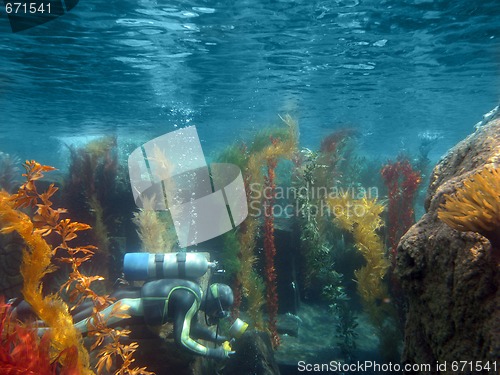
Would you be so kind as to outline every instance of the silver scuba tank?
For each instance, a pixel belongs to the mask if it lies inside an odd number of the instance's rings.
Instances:
[[[215,262],[209,262],[203,253],[188,252],[168,253],[142,253],[127,253],[124,257],[124,274],[126,279],[130,281],[135,281],[155,279],[168,278],[196,279],[204,275],[208,269],[216,266]]]

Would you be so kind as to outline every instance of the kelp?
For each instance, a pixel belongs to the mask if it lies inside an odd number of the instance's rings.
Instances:
[[[353,150],[353,143],[349,142],[359,134],[357,130],[353,128],[341,128],[332,132],[321,141],[320,149],[317,154],[316,164],[321,167],[314,169],[314,177],[316,188],[319,192],[323,188],[329,188],[336,185],[347,176],[342,175],[348,165],[352,160],[351,154]],[[345,183],[348,181],[342,181]]]
[[[385,257],[385,251],[383,242],[377,232],[383,223],[380,214],[384,211],[384,206],[373,199],[364,198],[360,200],[354,200],[347,194],[338,197],[330,198],[328,202],[334,214],[334,221],[343,229],[353,234],[355,246],[365,259],[366,265],[360,269],[355,271],[356,280],[359,294],[363,299],[366,308],[371,314],[375,314],[378,301],[384,300],[387,296],[386,286],[382,283],[389,266],[389,262]]]
[[[110,228],[106,221],[111,207],[105,206],[105,202],[113,201],[112,196],[116,194],[116,185],[118,173],[118,162],[116,149],[117,141],[115,136],[99,137],[82,147],[69,147],[70,157],[69,174],[64,185],[65,200],[70,210],[82,220],[93,224],[92,234],[99,250],[96,254],[96,258],[99,258],[100,274],[108,275],[108,266],[110,255],[109,236]]]
[[[133,344],[127,346],[119,344],[119,337],[126,337],[129,332],[125,330],[118,330],[107,327],[101,311],[114,301],[107,295],[100,295],[94,292],[91,283],[104,280],[101,276],[86,276],[80,272],[80,266],[92,257],[96,248],[92,245],[73,247],[69,243],[77,237],[77,232],[90,229],[89,225],[61,218],[60,215],[66,213],[65,209],[53,209],[51,198],[58,189],[52,183],[45,193],[38,193],[35,181],[43,177],[43,173],[54,170],[54,167],[44,166],[34,161],[28,161],[24,164],[26,181],[19,189],[18,193],[11,196],[4,192],[0,192],[0,221],[3,233],[18,232],[29,248],[24,251],[21,271],[24,281],[22,292],[25,299],[31,306],[36,315],[47,325],[50,339],[50,357],[61,364],[63,370],[73,368],[71,374],[92,374],[89,365],[89,354],[83,346],[81,334],[74,326],[68,307],[58,294],[44,295],[42,278],[55,269],[50,259],[57,254],[60,261],[72,265],[68,281],[60,287],[69,293],[70,301],[75,307],[86,299],[90,299],[94,305],[92,320],[95,324],[90,328],[89,335],[97,338],[92,349],[102,344],[107,336],[118,342],[110,351],[107,346],[101,350],[98,365],[98,373],[102,372],[105,366],[109,371],[112,362],[110,358],[120,356],[124,363],[114,374],[152,374],[143,368],[129,369],[132,361],[129,357],[136,348]],[[56,235],[59,239],[60,244],[53,248],[46,243],[45,238]],[[127,317],[122,311],[127,308],[118,304],[113,312],[115,316]],[[30,208],[35,210],[32,220],[19,209]]]
[[[45,193],[39,194],[36,189],[35,181],[43,177],[43,173],[54,169],[54,168],[41,165],[33,161],[25,163],[27,182],[22,185],[17,194],[11,196],[4,192],[0,192],[0,222],[2,226],[1,233],[9,233],[15,231],[23,238],[28,247],[23,253],[23,260],[21,266],[21,271],[24,281],[22,292],[25,299],[31,306],[35,312],[51,329],[51,354],[53,358],[59,356],[58,361],[64,366],[68,364],[69,358],[62,353],[76,347],[78,354],[78,362],[76,366],[80,374],[90,374],[88,353],[83,346],[80,332],[73,325],[73,321],[67,306],[59,296],[55,294],[44,296],[42,278],[54,270],[51,259],[54,252],[41,235],[49,235],[51,230],[41,218],[48,217],[50,225],[56,223],[64,210],[55,210],[48,204],[50,197],[58,190],[52,184]],[[38,206],[34,218],[35,226],[29,217],[16,208]],[[68,237],[63,237],[63,243],[72,239]]]
[[[156,197],[152,196],[149,200],[146,196],[142,201],[143,203],[143,208],[134,213],[133,222],[136,225],[138,234],[142,244],[142,251],[153,253],[167,253],[172,251],[177,240],[171,216],[166,212],[159,212],[154,209],[154,204]]]
[[[273,210],[276,187],[275,182],[275,171],[277,163],[276,158],[267,159],[267,166],[268,172],[265,181],[269,193],[264,205],[265,208],[264,213],[264,266],[266,290],[266,303],[268,314],[268,326],[271,337],[272,344],[275,349],[280,345],[280,339],[277,330],[278,298],[277,289],[277,276],[274,261],[276,254],[274,231],[274,215]]]
[[[290,159],[297,152],[298,140],[298,125],[291,116],[287,115],[281,118],[285,125],[280,128],[274,128],[261,130],[255,137],[248,148],[247,152],[249,156],[245,171],[245,174],[254,185],[259,185],[262,189],[264,185],[264,178],[263,169],[267,164],[267,160],[278,159]]]
[[[263,297],[264,288],[262,288],[263,282],[256,272],[254,268],[257,258],[254,252],[256,244],[256,236],[258,233],[258,221],[256,217],[249,216],[241,225],[241,229],[239,237],[240,245],[240,250],[239,257],[241,266],[237,275],[237,286],[239,283],[242,297],[246,298],[248,302],[248,311],[254,327],[258,329],[264,329],[262,313],[262,307],[266,301]]]
[[[19,322],[15,322],[10,313],[10,305],[5,303],[0,296],[0,373],[7,375],[11,374],[36,375],[75,375],[79,374],[77,365],[78,353],[75,347],[71,347],[62,352],[66,359],[66,363],[64,367],[58,366],[58,357],[53,359],[50,352],[50,333],[46,331],[40,339],[35,328],[21,325]]]
[[[235,295],[235,310],[233,315],[237,316],[241,297],[246,298],[248,303],[248,311],[253,324],[259,329],[263,329],[263,321],[261,309],[264,303],[262,281],[253,268],[258,258],[255,254],[256,240],[259,234],[259,215],[252,211],[252,207],[263,206],[263,190],[266,186],[264,168],[271,162],[281,159],[290,159],[296,153],[298,140],[298,126],[291,116],[287,115],[281,118],[285,126],[265,129],[258,132],[248,144],[231,145],[218,158],[219,162],[233,163],[239,166],[243,173],[245,188],[247,195],[247,200],[250,210],[249,215],[241,225],[238,231],[239,246],[231,246],[235,251],[239,251],[238,255],[240,267],[234,283]],[[273,266],[271,265],[265,273],[269,275]],[[274,241],[269,235],[268,240]]]
[[[389,162],[381,169],[381,175],[388,190],[388,200],[389,198],[387,218],[388,244],[390,248],[392,267],[395,268],[396,258],[396,250],[400,239],[415,222],[415,218],[413,206],[418,187],[421,181],[421,176],[419,172],[414,169],[407,158],[400,157],[396,162]]]
[[[156,211],[155,206],[157,200],[162,200],[168,209],[168,202],[165,196],[176,196],[176,185],[172,177],[174,172],[175,165],[170,161],[164,151],[155,144],[151,154],[147,159],[150,165],[154,165],[154,170],[155,178],[161,181],[163,191],[162,196],[158,196],[154,195],[150,198],[142,197],[142,207],[138,211],[134,213],[133,222],[137,228],[137,232],[141,241],[143,251],[153,253],[167,253],[172,251],[177,241],[177,237],[171,215],[166,211]]]

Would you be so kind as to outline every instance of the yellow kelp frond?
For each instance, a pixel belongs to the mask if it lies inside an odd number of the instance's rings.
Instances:
[[[270,127],[262,129],[255,135],[253,140],[248,146],[248,151],[250,155],[261,154],[266,154],[265,150],[269,147],[271,138],[281,143],[289,146],[289,150],[285,151],[282,155],[284,158],[286,153],[297,149],[299,133],[297,122],[289,115],[279,116],[285,126],[279,127]]]
[[[355,272],[359,295],[362,297],[369,311],[373,311],[376,300],[380,300],[387,296],[387,292],[385,286],[382,281],[389,267],[389,263],[385,256],[385,251],[383,242],[376,231],[383,225],[380,215],[385,207],[374,199],[365,198],[357,200],[352,199],[347,193],[341,196],[329,198],[328,203],[334,218],[334,222],[338,224],[341,228],[352,233],[354,238],[356,248],[363,256],[366,262],[365,266]]]
[[[60,215],[67,212],[63,208],[54,209],[50,198],[58,190],[52,183],[44,193],[38,193],[35,181],[43,177],[43,173],[55,169],[48,166],[44,166],[34,161],[28,161],[24,164],[26,181],[15,194],[9,195],[5,192],[0,192],[0,233],[17,232],[23,239],[27,246],[23,253],[23,259],[20,270],[24,280],[22,291],[24,297],[35,313],[46,325],[48,329],[46,345],[50,347],[51,361],[61,364],[61,374],[89,375],[94,373],[89,369],[89,355],[83,344],[81,333],[75,327],[67,305],[58,294],[43,295],[43,277],[55,269],[50,260],[57,253],[59,261],[70,265],[71,269],[68,280],[62,285],[60,290],[65,290],[74,306],[78,306],[83,300],[91,300],[94,306],[91,319],[97,319],[103,309],[113,302],[108,295],[99,295],[92,290],[91,284],[95,281],[104,280],[102,276],[87,276],[80,273],[79,267],[94,255],[95,246],[90,245],[74,247],[69,243],[78,237],[77,232],[91,229],[89,225],[73,221],[68,218],[61,219]],[[126,374],[151,374],[140,368],[132,369],[128,368],[134,360],[131,356],[134,350],[127,350],[133,346],[118,344],[114,348],[121,353],[126,353],[127,359],[123,358],[121,368],[115,373]],[[89,332],[89,336],[108,337],[117,330],[103,326],[99,332]],[[60,244],[53,248],[45,241],[46,236],[50,236]],[[33,219],[18,209],[28,207],[34,210]]]
[[[365,197],[361,200],[355,201],[361,204],[362,210],[361,208],[359,214],[361,214],[360,223],[361,221],[364,225],[362,226],[368,228],[374,231],[378,230],[383,224],[382,220],[380,216],[384,210],[384,206],[382,204],[378,203],[376,199],[369,199]]]
[[[292,157],[297,150],[298,140],[298,127],[297,123],[293,120],[291,116],[287,115],[285,117],[281,117],[286,126],[283,135],[279,136],[270,135],[271,144],[266,147],[262,150],[262,155],[264,160],[272,159],[283,158],[287,159]]]
[[[48,273],[52,271],[51,260],[53,252],[50,246],[46,243],[41,234],[35,231],[33,224],[28,216],[21,212],[14,209],[14,201],[6,192],[0,192],[0,223],[2,227],[2,233],[16,231],[24,240],[29,248],[23,252],[23,261],[21,265],[21,273],[24,279],[24,283],[22,291],[25,299],[39,316],[52,330],[52,342],[55,356],[66,349],[77,347],[79,353],[78,358],[80,362],[78,366],[81,374],[93,374],[89,367],[89,354],[83,346],[80,332],[73,325],[73,321],[66,304],[56,295],[42,296],[42,278]]]
[[[500,229],[500,168],[489,166],[474,174],[464,181],[463,186],[457,190],[454,195],[445,195],[445,202],[438,211],[438,217],[449,226],[460,231],[471,231],[480,233],[492,241],[498,240]]]
[[[99,253],[103,255],[101,260],[103,265],[106,264],[107,266],[110,251],[109,248],[110,247],[109,240],[109,232],[105,223],[105,218],[104,209],[96,194],[92,194],[88,202],[95,221],[93,229],[94,234],[98,245]],[[108,268],[106,267],[100,267],[104,270],[102,272],[107,279],[108,276],[107,272]]]
[[[262,168],[268,160],[279,159],[289,159],[297,152],[298,140],[298,125],[289,115],[285,115],[282,119],[285,126],[277,128],[264,129],[257,134],[251,144],[248,148],[249,158],[245,175],[250,177],[251,183],[258,183],[262,185],[263,178],[262,173]]]
[[[348,210],[351,210],[352,206],[352,200],[348,194],[344,194],[336,197],[329,198],[327,202],[332,214],[335,221],[341,228],[347,231],[352,232],[354,228],[353,227],[356,221],[356,220],[352,214],[348,213]]]
[[[249,156],[246,152],[246,146],[242,143],[235,143],[230,145],[226,148],[217,156],[216,161],[220,163],[228,163],[237,165],[241,170],[245,169],[247,165]]]
[[[266,301],[264,297],[265,293],[265,286],[263,281],[261,277],[254,271],[252,271],[246,284],[252,287],[248,290],[247,298],[248,302],[248,314],[252,321],[252,326],[259,330],[265,330],[265,325],[262,313],[262,308]]]
[[[137,232],[142,244],[142,251],[152,253],[164,253],[171,252],[173,249],[177,240],[172,220],[168,212],[160,212],[155,210],[154,203],[156,201],[156,197],[154,194],[151,198],[143,197],[143,208],[139,209],[139,211],[134,213],[133,222],[137,227]]]
[[[238,233],[239,246],[232,247],[239,250],[238,257],[240,267],[236,277],[241,286],[241,296],[247,301],[248,312],[253,323],[259,328],[263,327],[263,321],[261,309],[264,301],[262,282],[257,276],[254,268],[257,258],[255,254],[256,243],[260,224],[258,216],[262,216],[263,208],[264,190],[266,186],[265,169],[271,163],[275,164],[284,159],[290,159],[297,152],[298,136],[298,126],[290,115],[280,117],[285,126],[273,127],[261,130],[256,134],[251,142],[232,145],[221,154],[217,161],[237,164],[242,170],[249,209],[252,210],[242,224]],[[239,307],[238,297],[234,305]]]
[[[237,274],[237,278],[241,283],[241,294],[247,299],[248,311],[252,324],[259,329],[264,329],[263,318],[261,309],[264,301],[262,283],[254,271],[254,267],[257,260],[254,251],[256,244],[256,239],[258,232],[258,221],[256,217],[248,216],[245,222],[245,229],[239,234],[240,250],[239,258],[240,260],[240,268]]]

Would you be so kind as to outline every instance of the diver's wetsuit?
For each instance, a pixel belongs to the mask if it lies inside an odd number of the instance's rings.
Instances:
[[[111,297],[117,298],[117,302],[129,306],[127,313],[133,318],[141,317],[148,326],[158,326],[173,321],[174,329],[174,337],[176,342],[194,353],[202,355],[212,355],[214,349],[205,347],[194,340],[190,336],[210,341],[221,343],[226,339],[222,336],[216,337],[216,334],[198,323],[196,316],[201,306],[203,294],[200,286],[193,282],[182,279],[161,279],[147,282],[139,289],[132,289],[125,288],[118,291]],[[89,321],[89,310],[76,315],[84,314],[88,317],[77,322],[76,327],[83,332],[86,332]],[[127,324],[121,319],[111,316],[108,321],[108,325]],[[102,311],[105,315],[110,313],[114,304]]]
[[[192,333],[195,337],[212,341],[216,340],[215,334],[211,331],[199,325],[196,316],[201,306],[202,300],[202,291],[200,286],[190,281],[179,279],[161,279],[148,282],[141,288],[141,295],[144,321],[148,325],[153,326],[162,325],[169,321],[173,322],[174,326],[174,335],[176,342],[180,343],[188,349],[198,354],[205,355],[209,353],[209,349],[190,338]],[[223,338],[219,337],[218,341],[223,342]]]
[[[158,326],[172,321],[174,327],[174,336],[176,343],[197,354],[222,357],[218,354],[219,349],[209,348],[196,342],[192,337],[214,342],[221,343],[227,339],[222,336],[218,336],[207,328],[199,324],[196,316],[203,304],[211,305],[210,301],[203,300],[203,293],[199,285],[191,281],[180,279],[161,279],[147,282],[140,288],[121,288],[111,295],[117,301],[102,311],[109,326],[114,326],[132,323],[132,321],[140,320],[150,326]],[[87,332],[91,321],[92,305],[85,303],[73,312],[74,314],[75,327],[83,333]],[[125,319],[110,315],[116,302],[129,307],[125,312],[132,317]]]

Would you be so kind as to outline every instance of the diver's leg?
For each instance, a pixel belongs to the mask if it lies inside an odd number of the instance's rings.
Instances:
[[[121,315],[126,314],[132,317],[143,316],[143,307],[141,298],[126,298],[118,301],[109,306],[100,313],[103,314],[103,319],[109,327],[125,319],[122,317],[111,315],[111,313],[117,304],[121,304],[123,306],[128,306],[128,309],[123,310],[119,309],[115,312]],[[89,317],[76,323],[75,327],[83,333],[87,333],[90,325],[94,324],[92,317]]]
[[[79,322],[84,319],[90,317],[94,309],[94,305],[92,301],[86,300],[78,306],[73,310],[71,312],[74,322]],[[121,288],[112,293],[110,296],[112,300],[117,301],[127,299],[131,299],[140,298],[140,288],[130,287],[132,288]]]
[[[90,301],[85,301],[85,302],[81,304],[79,307],[70,313],[73,315],[73,320],[74,322],[78,322],[88,317],[92,314],[94,306],[94,304]]]

